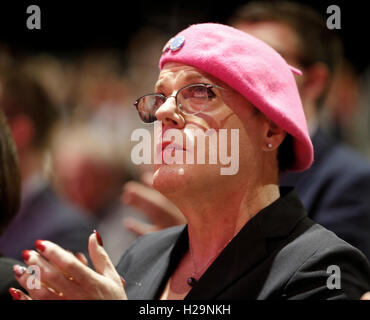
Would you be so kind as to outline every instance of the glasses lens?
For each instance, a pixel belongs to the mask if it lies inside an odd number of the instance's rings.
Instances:
[[[152,94],[150,95],[146,95],[139,99],[137,106],[138,112],[140,117],[143,121],[147,123],[154,122],[156,119],[155,114],[159,107],[165,102],[165,98],[160,95]]]
[[[179,108],[186,114],[194,114],[204,110],[207,104],[209,96],[210,96],[211,92],[209,88],[205,85],[198,84],[190,86],[184,88],[179,91],[177,96]]]

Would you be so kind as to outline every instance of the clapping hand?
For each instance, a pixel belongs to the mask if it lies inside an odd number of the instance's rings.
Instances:
[[[21,266],[17,265],[13,267],[16,279],[28,294],[13,288],[9,290],[14,299],[21,300],[29,300],[33,299],[42,300],[57,300],[61,299],[80,300],[109,299],[107,300],[127,299],[124,287],[124,281],[116,271],[109,257],[103,247],[101,239],[98,233],[94,232],[89,238],[89,254],[95,269],[95,271],[87,266],[87,259],[81,254],[76,256],[52,242],[38,240],[35,244],[37,251],[33,250],[24,250],[23,255],[25,263],[30,267],[27,269]],[[40,285],[35,285],[35,279],[32,279],[35,275],[30,272],[31,268],[39,269],[39,279]]]

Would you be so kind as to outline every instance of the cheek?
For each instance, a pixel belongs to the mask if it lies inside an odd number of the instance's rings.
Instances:
[[[238,146],[239,150],[239,160],[240,168],[247,166],[251,166],[253,167],[261,161],[261,156],[262,150],[260,146],[261,144],[260,138],[261,136],[261,125],[258,121],[254,121],[257,119],[250,116],[248,122],[244,122],[245,124],[242,123],[239,118],[235,117],[233,123],[230,123],[232,127],[237,128],[239,133],[239,142]]]

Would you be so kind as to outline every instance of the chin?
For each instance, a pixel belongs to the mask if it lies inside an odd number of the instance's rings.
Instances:
[[[185,175],[188,171],[185,165],[176,164],[168,165],[162,165],[164,164],[155,166],[155,172],[153,176],[153,187],[160,192],[164,194],[170,194],[174,192],[174,191],[178,191],[186,187],[188,184],[186,181],[186,175]]]
[[[192,196],[196,192],[207,192],[213,184],[218,182],[219,176],[219,169],[217,166],[187,164],[179,164],[163,165],[164,164],[155,166],[155,172],[153,176],[153,187],[163,194],[169,196],[174,193],[181,194],[188,196]]]

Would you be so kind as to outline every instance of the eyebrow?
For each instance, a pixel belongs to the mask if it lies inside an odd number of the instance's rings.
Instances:
[[[204,80],[201,84],[205,82],[213,84],[211,80],[206,78],[204,75],[194,72],[190,73],[188,73],[185,77],[181,77],[180,80],[182,82],[188,82],[192,81],[197,80],[199,81]],[[165,87],[165,78],[161,78],[163,79],[158,80],[154,87],[155,92],[156,92]]]

